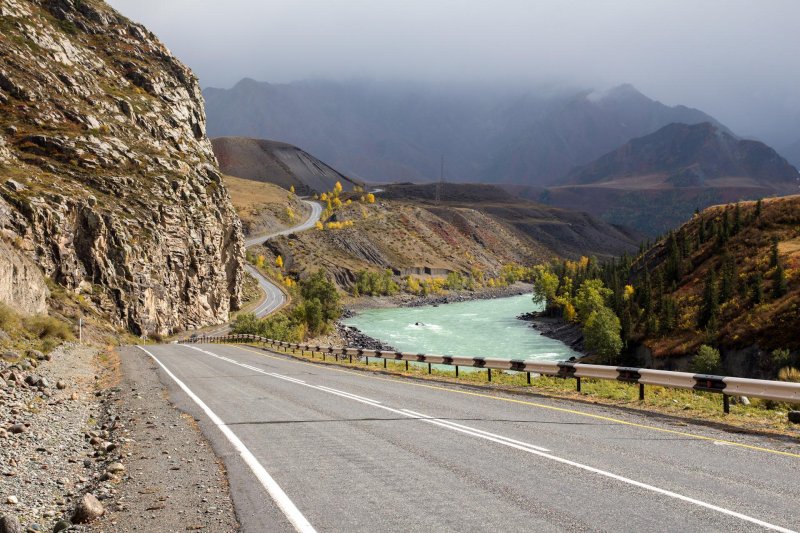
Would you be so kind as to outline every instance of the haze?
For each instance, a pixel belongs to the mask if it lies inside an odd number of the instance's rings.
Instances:
[[[314,78],[341,80],[354,78],[439,84],[443,83],[474,84],[504,88],[529,85],[574,86],[601,89],[627,82],[666,104],[685,104],[710,113],[741,135],[757,137],[778,147],[800,139],[800,61],[796,52],[800,47],[800,1],[776,0],[759,2],[650,0],[549,2],[510,0],[492,2],[409,0],[403,2],[290,0],[263,2],[240,0],[110,0],[110,4],[129,17],[150,27],[199,77],[203,86],[229,87],[244,77],[275,83]]]

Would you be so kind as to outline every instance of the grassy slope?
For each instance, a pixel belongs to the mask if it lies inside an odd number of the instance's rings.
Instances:
[[[230,195],[234,208],[242,221],[245,234],[264,233],[281,230],[304,220],[308,214],[308,208],[295,195],[291,195],[288,191],[274,184],[249,180],[226,175],[223,179]],[[287,208],[291,208],[294,215],[294,220],[290,217]]]
[[[756,345],[765,350],[780,349],[800,350],[800,338],[797,334],[800,329],[800,196],[764,199],[761,217],[754,218],[756,202],[744,202],[740,204],[743,222],[743,228],[720,247],[711,240],[692,252],[685,263],[686,270],[672,295],[678,301],[679,323],[685,324],[678,331],[665,337],[650,337],[643,340],[656,356],[692,354],[698,345],[711,341],[730,350],[750,347]],[[763,278],[764,302],[759,304],[754,302],[748,288],[721,305],[718,335],[710,340],[708,332],[696,328],[696,318],[702,305],[704,288],[709,269],[720,271],[725,253],[730,255],[736,263],[739,285],[747,287],[756,272],[760,272]],[[779,240],[780,261],[785,270],[789,290],[786,295],[779,298],[772,297],[774,268],[770,267],[770,249],[773,236]],[[682,230],[694,239],[697,235],[702,221],[721,220],[726,209],[731,217],[734,207],[730,205],[710,207],[682,226]],[[663,263],[667,255],[665,243],[661,242],[648,251],[645,256],[651,270]]]

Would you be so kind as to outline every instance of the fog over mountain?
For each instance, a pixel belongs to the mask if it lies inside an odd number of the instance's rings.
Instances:
[[[246,136],[290,142],[315,155],[345,173],[367,181],[428,181],[440,177],[440,158],[444,156],[446,180],[541,185],[556,183],[575,166],[584,164],[632,139],[650,133],[670,123],[718,122],[704,112],[682,106],[671,107],[652,100],[628,84],[603,92],[578,89],[537,88],[528,90],[491,90],[473,86],[429,86],[399,83],[310,81],[285,84],[271,84],[245,79],[229,90],[209,88],[204,91],[210,136]]]
[[[527,86],[544,83],[602,90],[628,82],[648,96],[669,105],[681,104],[697,108],[715,117],[741,136],[754,136],[779,149],[800,139],[800,56],[793,52],[800,49],[800,3],[792,0],[771,0],[762,2],[667,0],[580,1],[571,3],[504,0],[494,2],[409,0],[405,2],[374,2],[366,0],[268,2],[193,0],[112,0],[108,3],[152,29],[199,75],[202,87],[231,87],[244,77],[277,84],[306,79],[344,80],[362,78],[384,81],[414,81],[431,84],[468,82],[493,87]]]

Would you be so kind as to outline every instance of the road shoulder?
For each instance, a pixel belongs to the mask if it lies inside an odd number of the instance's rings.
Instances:
[[[224,532],[237,531],[239,527],[230,494],[224,465],[201,432],[193,417],[176,409],[171,402],[166,388],[161,381],[154,362],[141,351],[131,346],[119,351],[121,376],[118,395],[115,399],[117,412],[124,423],[118,433],[127,471],[125,478],[116,490],[114,511],[105,515],[96,525],[97,531],[205,531]]]

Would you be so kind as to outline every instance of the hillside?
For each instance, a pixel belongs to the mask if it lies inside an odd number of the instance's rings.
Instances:
[[[271,183],[246,179],[225,175],[223,180],[230,195],[233,206],[242,222],[243,231],[245,236],[274,233],[296,224],[306,218],[309,213],[308,206],[299,199],[296,195]]]
[[[608,153],[593,162],[573,170],[565,179],[566,184],[549,188],[538,195],[540,199],[551,205],[587,211],[610,222],[627,225],[655,236],[677,226],[696,209],[719,203],[797,192],[799,174],[796,169],[769,147],[757,141],[741,140],[708,122],[700,124],[670,124],[649,135],[635,139]]]
[[[196,78],[144,27],[129,21],[98,0],[75,2],[2,2],[0,12],[0,235],[14,257],[0,254],[0,271],[11,271],[11,282],[0,283],[0,302],[28,302],[27,312],[41,312],[45,284],[80,301],[83,314],[91,314],[137,334],[162,333],[224,322],[240,301],[244,251],[240,223],[231,205],[207,137],[202,98]],[[24,266],[7,268],[8,261]]]
[[[305,149],[346,174],[367,181],[428,181],[439,178],[441,156],[445,158],[445,171],[448,181],[506,183],[529,185],[552,184],[577,165],[584,164],[630,140],[652,132],[672,122],[698,123],[715,120],[702,112],[682,106],[670,107],[645,97],[628,84],[602,93],[584,90],[564,89],[507,90],[463,87],[429,88],[386,83],[309,81],[286,84],[271,84],[245,79],[229,89],[204,89],[211,136],[246,136],[279,139]]]
[[[586,326],[587,306],[595,301],[603,303],[619,320],[622,351],[620,359],[605,353],[605,358],[619,363],[675,370],[689,370],[700,347],[705,344],[720,350],[721,363],[698,371],[774,379],[780,368],[787,366],[800,355],[800,235],[800,195],[709,207],[635,257],[629,256],[602,265],[585,261],[553,264],[549,269],[553,277],[542,274],[537,290],[546,296],[549,312]],[[600,282],[600,288],[589,285]]]
[[[584,255],[602,258],[614,257],[633,250],[642,239],[642,235],[623,227],[618,227],[604,222],[585,213],[550,207],[517,198],[498,187],[489,185],[443,183],[440,187],[440,204],[435,203],[437,185],[433,184],[416,185],[412,184],[395,184],[386,186],[381,198],[402,200],[421,204],[432,210],[439,208],[468,209],[477,211],[505,224],[539,245],[551,250],[553,255],[569,258],[576,258]]]
[[[678,253],[668,237],[646,252],[643,259],[633,265],[638,278],[642,278],[645,265],[653,279],[662,271],[669,286],[670,271],[676,280],[673,288],[668,288],[665,294],[675,302],[678,312],[675,328],[666,335],[645,333],[642,341],[652,352],[653,358],[666,358],[692,353],[700,344],[711,342],[721,347],[726,370],[739,375],[774,377],[771,373],[777,371],[769,357],[770,352],[777,349],[786,349],[796,353],[800,348],[800,310],[800,195],[763,200],[759,205],[755,202],[742,202],[738,208],[731,204],[708,208],[680,228],[675,234]],[[701,327],[712,272],[717,305],[713,318],[705,319],[706,325]],[[777,264],[783,272],[786,285],[782,290],[777,285]]]
[[[334,209],[323,226],[317,229],[274,239],[253,256],[264,255],[266,264],[270,266],[279,255],[283,259],[284,274],[296,279],[321,267],[333,277],[341,288],[350,290],[362,271],[381,272],[389,269],[398,285],[409,276],[422,279],[443,278],[452,273],[485,281],[502,277],[505,268],[515,265],[527,266],[558,257],[578,257],[582,252],[607,257],[636,249],[633,239],[623,231],[593,220],[589,216],[564,212],[517,200],[493,186],[446,184],[439,203],[434,202],[435,189],[433,185],[393,185],[376,194],[374,203],[359,193],[342,193],[340,207]]]
[[[287,190],[293,186],[298,194],[307,195],[331,190],[336,182],[340,182],[347,191],[363,183],[345,176],[323,162],[297,147],[284,143],[275,141],[237,137],[219,137],[212,140],[212,145],[221,169],[226,174],[252,180],[272,183]]]

